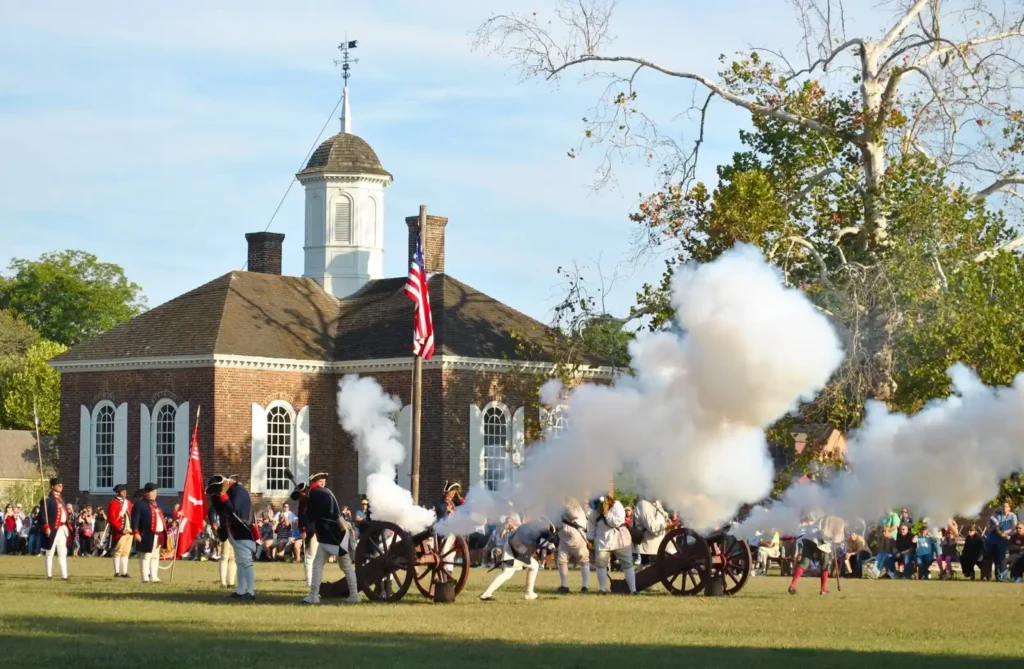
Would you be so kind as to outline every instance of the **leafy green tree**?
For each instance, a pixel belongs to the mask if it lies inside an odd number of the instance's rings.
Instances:
[[[38,335],[26,324],[9,311],[0,309],[0,428],[7,427],[2,400],[5,384],[8,376],[22,366],[29,350],[39,339]]]
[[[613,2],[602,0],[560,2],[555,19],[516,12],[495,15],[480,27],[478,40],[514,62],[524,76],[557,79],[571,70],[604,76],[610,83],[595,115],[584,119],[584,144],[606,148],[602,178],[608,178],[614,162],[627,155],[662,164],[665,186],[644,200],[632,218],[642,230],[640,250],[668,253],[663,280],[644,287],[626,321],[639,318],[654,330],[673,326],[669,297],[672,275],[681,262],[711,260],[739,241],[758,246],[788,284],[799,288],[828,316],[845,343],[847,360],[823,393],[802,411],[801,421],[829,423],[845,431],[861,422],[865,400],[875,399],[901,410],[914,411],[929,399],[948,394],[947,366],[959,360],[975,368],[987,383],[1008,383],[1024,366],[1020,316],[1024,311],[1024,261],[1013,251],[1024,247],[1024,235],[1006,218],[1024,195],[1016,189],[1024,182],[1024,96],[1012,55],[1024,38],[1024,8],[993,8],[985,1],[901,0],[872,15],[886,21],[874,35],[847,36],[839,0],[793,0],[805,38],[806,66],[796,65],[779,52],[761,48],[725,59],[717,76],[636,54],[612,52]],[[751,128],[738,130],[743,148],[717,170],[717,185],[700,184],[694,175],[706,129],[722,103],[748,112]],[[640,89],[652,76],[666,86],[693,87],[696,104],[676,117],[699,119],[691,147],[682,147],[641,105]],[[779,424],[771,434],[784,442],[785,425]],[[569,308],[586,311],[586,305],[575,299]]]
[[[28,324],[45,339],[71,346],[130,319],[145,310],[146,302],[138,285],[127,280],[121,267],[113,264],[100,262],[96,256],[82,251],[70,250],[45,254],[39,260],[13,259],[9,266],[11,277],[0,277],[0,309],[9,310]]]
[[[33,407],[37,407],[40,423],[40,431],[44,434],[57,434],[59,430],[60,404],[60,374],[46,363],[49,359],[65,351],[67,347],[59,343],[42,340],[36,344],[29,350],[23,366],[9,376],[4,388],[2,400],[7,423],[11,428],[29,430],[34,429],[34,418]]]

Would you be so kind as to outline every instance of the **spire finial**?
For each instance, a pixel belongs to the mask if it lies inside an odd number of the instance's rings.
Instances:
[[[351,115],[348,94],[348,88],[347,84],[351,74],[351,64],[359,63],[358,59],[350,58],[350,49],[357,48],[357,40],[348,41],[346,33],[346,40],[337,47],[342,53],[342,59],[334,61],[335,65],[341,65],[344,83],[343,92],[342,109],[340,118],[341,126],[341,132],[345,134],[351,134]]]

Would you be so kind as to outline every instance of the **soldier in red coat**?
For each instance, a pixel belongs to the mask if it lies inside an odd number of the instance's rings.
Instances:
[[[144,488],[144,499],[134,505],[130,518],[135,540],[138,544],[142,582],[160,583],[159,568],[161,546],[165,543],[167,524],[163,512],[157,504],[158,486],[154,483],[147,483]]]
[[[133,504],[128,498],[128,489],[126,485],[120,484],[113,488],[116,496],[108,505],[107,516],[111,531],[111,543],[114,566],[114,577],[129,578],[129,560],[133,538],[131,527],[131,515]]]

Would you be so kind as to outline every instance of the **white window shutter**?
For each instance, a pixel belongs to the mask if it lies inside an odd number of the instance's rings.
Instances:
[[[398,414],[397,426],[399,434],[399,439],[404,448],[405,454],[404,460],[397,470],[397,482],[399,486],[407,490],[411,490],[412,458],[412,445],[411,441],[412,429],[411,419],[412,409],[412,405],[405,405]]]
[[[308,480],[311,474],[310,467],[310,430],[309,407],[305,406],[299,411],[296,417],[296,445],[294,461],[294,473],[296,482]]]
[[[83,405],[80,409],[80,432],[79,477],[79,488],[80,492],[88,492],[91,487],[92,455],[91,442],[91,412]]]
[[[266,458],[267,422],[266,409],[258,403],[252,403],[251,444],[251,474],[249,492],[256,494],[262,494],[266,486]]]
[[[470,488],[483,483],[484,477],[484,449],[483,416],[482,412],[477,406],[470,404],[469,409],[469,462]]]
[[[114,484],[127,483],[128,418],[128,403],[123,403],[115,408],[113,474]]]
[[[188,402],[183,402],[177,408],[175,414],[174,449],[174,487],[175,491],[183,491],[189,458],[190,440],[190,406]]]
[[[140,487],[144,486],[150,479],[152,465],[151,460],[153,452],[151,438],[151,414],[149,408],[144,404],[140,404],[140,419],[139,442],[140,468],[139,466]]]
[[[512,423],[511,461],[514,468],[518,468],[523,465],[525,456],[525,409],[521,407],[514,412]]]

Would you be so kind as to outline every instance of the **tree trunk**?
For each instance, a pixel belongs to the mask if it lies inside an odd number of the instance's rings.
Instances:
[[[886,158],[883,140],[884,119],[880,118],[880,112],[882,108],[885,82],[878,79],[878,60],[880,53],[875,44],[865,43],[861,56],[862,63],[861,86],[864,121],[864,131],[863,140],[858,143],[861,153],[861,159],[865,180],[864,203],[864,226],[862,238],[868,246],[883,246],[887,236],[887,222],[878,202],[886,167]]]

